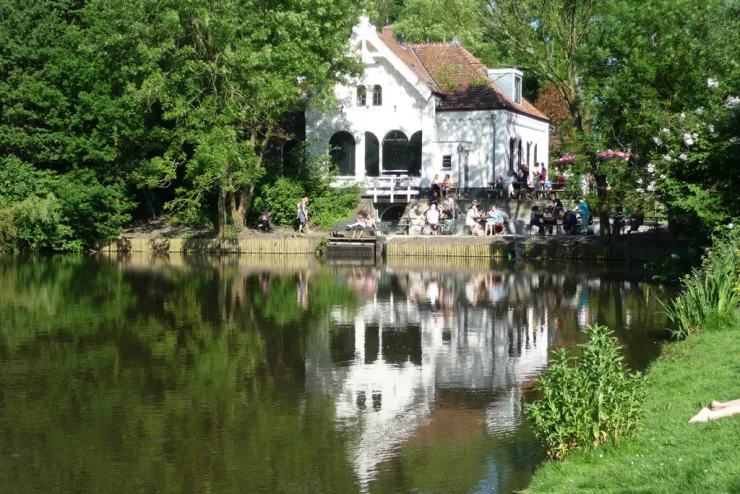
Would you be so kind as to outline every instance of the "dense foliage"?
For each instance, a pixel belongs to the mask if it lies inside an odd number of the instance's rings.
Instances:
[[[595,325],[588,328],[589,341],[580,346],[580,356],[577,360],[568,356],[567,350],[559,349],[555,360],[539,378],[539,389],[544,394],[543,398],[525,406],[525,413],[533,425],[537,437],[545,443],[549,456],[560,460],[575,448],[595,447],[635,432],[638,425],[644,399],[644,377],[641,373],[631,374],[624,364],[620,346],[606,327]]]
[[[275,143],[291,137],[285,123],[309,101],[320,105],[331,101],[333,84],[358,70],[357,60],[347,55],[349,35],[359,13],[356,2],[349,0],[262,0],[258,1],[146,0],[105,1],[43,0],[33,2],[0,1],[0,166],[5,177],[20,194],[1,190],[3,248],[78,250],[96,240],[114,237],[131,212],[139,217],[161,213],[163,208],[190,220],[201,222],[214,218],[222,235],[229,223],[240,229],[251,207],[257,184],[266,173],[265,155]]]
[[[297,204],[304,196],[309,197],[309,213],[310,223],[319,227],[330,228],[333,222],[347,218],[356,207],[361,191],[356,184],[348,183],[342,188],[332,187],[336,176],[336,171],[330,163],[328,155],[314,156],[308,150],[307,146],[303,145],[291,151],[284,168],[270,167],[280,172],[266,175],[258,186],[258,190],[253,211],[253,222],[258,222],[265,208],[269,208],[271,224],[287,226],[297,224]]]
[[[674,326],[672,330],[674,337],[684,338],[697,331],[706,324],[713,326],[721,326],[730,325],[740,307],[740,233],[734,228],[727,234],[717,235],[703,259],[701,269],[697,269],[683,280],[681,294],[674,300],[662,303]]]

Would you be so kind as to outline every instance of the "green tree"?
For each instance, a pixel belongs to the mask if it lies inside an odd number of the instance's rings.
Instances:
[[[292,112],[299,111],[307,99],[326,100],[335,83],[358,68],[357,60],[347,56],[349,34],[358,14],[356,3],[349,0],[229,1],[212,2],[207,0],[169,1],[138,0],[134,2],[89,2],[85,8],[100,26],[97,44],[105,44],[116,26],[124,29],[124,39],[136,40],[135,50],[145,54],[146,64],[128,76],[148,108],[160,107],[163,125],[170,127],[167,151],[151,162],[148,185],[154,186],[175,180],[178,167],[184,166],[184,180],[169,208],[175,211],[202,208],[210,193],[217,196],[219,233],[225,235],[227,220],[241,227],[251,206],[257,182],[264,172],[263,157],[270,139],[284,134],[280,124]],[[140,21],[142,11],[147,13],[145,24]]]
[[[707,231],[740,215],[740,200],[736,192],[740,179],[737,167],[729,166],[740,158],[740,121],[737,117],[740,110],[740,73],[734,48],[740,40],[740,7],[737,2],[684,0],[639,2],[629,0],[615,3],[599,22],[591,39],[591,47],[586,56],[588,71],[583,81],[595,124],[605,140],[631,149],[633,156],[630,176],[621,184],[641,194],[652,189],[671,209],[673,223],[680,225],[683,233],[701,237]]]

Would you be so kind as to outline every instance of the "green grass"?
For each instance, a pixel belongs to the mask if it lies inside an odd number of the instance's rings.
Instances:
[[[703,424],[688,424],[688,420],[712,400],[725,401],[740,398],[740,324],[734,322],[728,327],[706,327],[699,333],[683,341],[666,345],[662,356],[649,370],[646,383],[647,397],[641,429],[635,438],[623,438],[620,442],[596,449],[575,452],[561,462],[548,462],[537,471],[528,492],[551,492],[704,493],[740,493],[740,415]]]

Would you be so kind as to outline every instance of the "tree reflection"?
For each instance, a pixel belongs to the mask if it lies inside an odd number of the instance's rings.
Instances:
[[[524,488],[541,453],[520,416],[523,400],[553,346],[573,346],[582,341],[584,325],[595,321],[612,327],[628,347],[632,364],[643,367],[658,351],[649,341],[658,338],[665,324],[655,305],[656,288],[614,271],[508,265],[416,269],[364,267],[322,267],[300,259],[276,260],[278,269],[261,259],[232,257],[135,256],[105,259],[71,257],[0,260],[0,426],[5,440],[0,458],[0,484],[8,491],[121,491],[384,492],[414,490],[429,492],[507,491]]]

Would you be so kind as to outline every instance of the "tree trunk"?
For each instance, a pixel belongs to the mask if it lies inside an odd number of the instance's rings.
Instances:
[[[606,199],[607,199],[607,190],[606,177],[601,174],[595,174],[597,189],[597,196],[599,199],[599,205],[600,233],[603,236],[608,236],[610,232],[609,212]]]
[[[236,202],[236,193],[231,193],[230,197],[230,201],[232,222],[234,225],[238,225],[241,227],[245,227],[245,222],[246,212],[243,206],[244,202],[243,195],[242,193],[241,195],[238,208]]]
[[[219,189],[218,202],[218,238],[223,240],[226,238],[227,230],[226,207],[226,191],[222,189]]]

